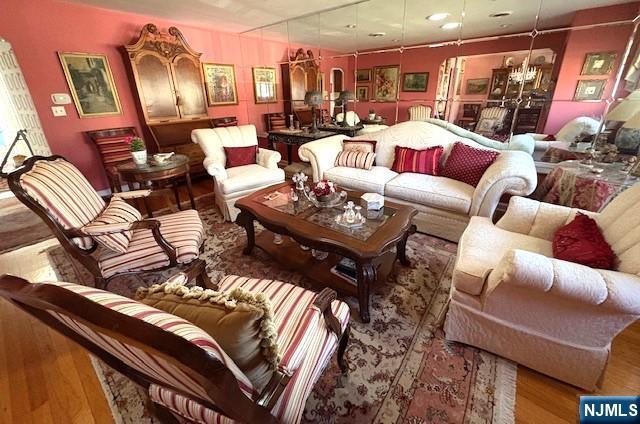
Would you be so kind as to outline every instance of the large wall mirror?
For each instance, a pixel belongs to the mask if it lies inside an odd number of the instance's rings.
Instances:
[[[260,66],[276,68],[277,101],[258,105],[247,102],[248,107],[261,108],[265,114],[284,114],[284,126],[291,126],[289,114],[302,123],[308,107],[303,95],[311,90],[321,92],[323,120],[334,120],[346,110],[350,122],[355,118],[368,125],[391,125],[412,119],[436,118],[499,141],[508,142],[516,134],[531,134],[545,153],[554,138],[571,144],[573,150],[585,149],[599,139],[617,144],[621,151],[636,154],[640,145],[640,114],[638,32],[640,2],[605,0],[578,0],[574,1],[538,0],[524,3],[513,0],[470,2],[463,0],[444,0],[439,2],[368,0],[273,25],[242,34],[243,39],[263,39]],[[536,159],[551,162],[567,158],[539,153]],[[244,81],[253,85],[254,76],[248,65],[243,71]],[[269,126],[266,122],[260,129],[266,131]]]

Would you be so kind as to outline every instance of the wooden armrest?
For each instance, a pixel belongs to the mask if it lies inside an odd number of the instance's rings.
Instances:
[[[333,290],[329,288],[324,288],[317,296],[313,304],[315,306],[319,309],[322,314],[329,329],[340,339],[342,332],[341,326],[339,320],[336,318],[331,309],[331,303],[337,299],[337,293]]]

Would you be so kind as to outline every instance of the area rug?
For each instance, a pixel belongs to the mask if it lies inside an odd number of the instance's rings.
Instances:
[[[342,378],[334,359],[320,378],[306,404],[303,422],[331,423],[513,423],[516,377],[516,365],[478,349],[445,340],[438,324],[446,308],[456,245],[420,233],[409,237],[408,255],[413,264],[410,269],[397,265],[395,275],[374,290],[371,303],[371,323],[365,324],[359,320],[356,298],[343,298],[352,307],[351,338],[346,354],[349,370],[348,376]],[[219,214],[209,207],[199,210],[207,231],[204,257],[209,275],[215,280],[226,273],[282,280],[308,287],[314,286],[299,274],[285,270],[256,248],[251,256],[244,256],[241,251],[246,241],[244,231],[234,224],[224,222]],[[95,368],[113,412],[115,421],[119,423],[152,423],[157,422],[145,405],[145,394],[131,382],[95,358]],[[84,269],[72,261],[60,247],[52,249],[49,253],[60,278],[85,284],[91,281]],[[122,278],[113,281],[110,290],[130,297],[137,286],[161,280],[164,276],[152,278]]]
[[[0,253],[2,253],[35,243],[53,237],[53,233],[40,217],[39,217],[14,197],[8,197],[10,198],[0,199],[0,234]]]

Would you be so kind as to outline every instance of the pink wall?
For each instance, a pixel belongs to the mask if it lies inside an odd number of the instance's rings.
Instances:
[[[611,96],[617,72],[621,64],[622,57],[632,30],[632,25],[622,25],[569,31],[567,38],[567,45],[563,56],[552,103],[544,132],[548,134],[555,134],[569,121],[580,116],[590,116],[600,120],[605,108],[605,100]],[[638,13],[638,3],[629,3],[621,5],[578,11],[573,19],[573,26],[630,19]],[[613,72],[609,75],[599,76],[584,76],[580,75],[586,54],[590,52],[603,52],[606,51],[617,51],[617,57]],[[607,80],[601,102],[577,102],[573,101],[576,88],[580,79],[590,80],[595,79],[602,79]],[[627,95],[619,91],[617,95]]]
[[[241,123],[255,123],[259,132],[264,130],[262,114],[283,111],[282,102],[260,106],[254,103],[251,66],[276,66],[280,82],[280,67],[277,63],[287,60],[288,43],[253,38],[202,28],[197,28],[155,18],[51,0],[40,0],[36,3],[19,0],[2,0],[2,10],[0,14],[0,36],[11,43],[22,69],[53,153],[63,155],[79,167],[97,189],[107,188],[105,175],[96,149],[84,135],[83,131],[124,126],[134,126],[141,130],[141,120],[136,109],[137,99],[128,74],[129,67],[121,47],[135,40],[144,24],[152,22],[165,32],[171,25],[179,28],[193,49],[203,53],[201,60],[205,62],[235,63],[239,105],[208,108],[211,117],[236,116]],[[79,119],[74,104],[66,105],[67,117],[52,117],[50,97],[51,93],[70,93],[57,56],[58,51],[101,53],[108,57],[122,107],[122,116]],[[347,58],[323,60],[321,67],[327,82],[331,66],[341,66],[352,83],[353,67]],[[281,86],[277,97],[282,98]],[[323,52],[326,57],[332,52]]]

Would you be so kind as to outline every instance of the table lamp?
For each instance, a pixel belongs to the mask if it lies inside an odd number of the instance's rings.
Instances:
[[[342,126],[349,126],[348,122],[347,121],[347,105],[349,101],[351,101],[355,100],[355,97],[353,93],[349,91],[345,90],[346,91],[341,91],[337,99],[342,105],[343,107],[343,119],[341,123],[339,124]]]
[[[640,153],[640,90],[636,90],[630,94],[611,110],[606,116],[606,121],[615,121],[624,122],[622,126],[617,132],[615,139],[615,144],[621,153],[637,155]]]
[[[323,99],[321,91],[309,91],[305,93],[304,104],[311,107],[312,113],[312,123],[311,132],[314,133],[318,131],[317,127],[316,108],[323,104]]]

